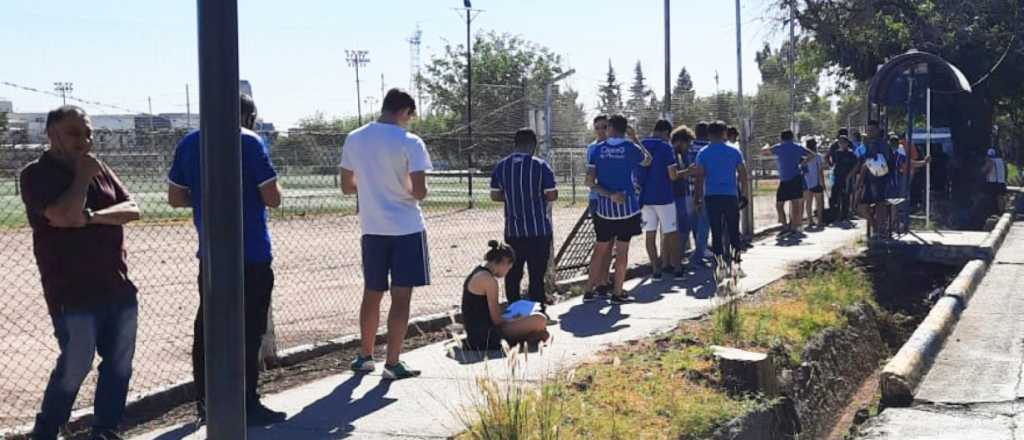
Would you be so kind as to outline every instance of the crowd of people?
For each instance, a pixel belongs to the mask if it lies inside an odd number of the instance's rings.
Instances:
[[[123,225],[141,218],[141,210],[115,172],[92,155],[92,127],[88,116],[80,107],[64,106],[49,112],[45,123],[50,148],[21,171],[20,182],[45,298],[60,351],[32,431],[34,439],[53,440],[69,419],[74,400],[96,354],[100,356],[92,440],[117,439],[132,370],[138,314],[137,288],[128,275]],[[659,119],[642,141],[623,115],[599,115],[592,121],[596,139],[586,148],[589,213],[593,221],[595,240],[583,302],[605,298],[614,305],[632,301],[624,287],[631,238],[643,233],[654,279],[686,277],[693,269],[711,265],[718,258],[735,257],[750,244],[739,235],[739,216],[748,206],[747,164],[737,142],[740,131],[721,121],[699,122],[692,128]],[[406,129],[416,113],[416,103],[408,93],[392,88],[383,99],[380,118],[349,133],[342,147],[340,169],[342,193],[358,195],[364,289],[359,313],[361,351],[350,363],[351,370],[366,374],[376,370],[375,344],[384,294],[390,297],[383,378],[392,381],[421,375],[400,359],[414,288],[431,284],[428,239],[420,203],[428,196],[427,173],[433,167],[425,143]],[[493,350],[504,344],[535,343],[548,340],[546,306],[552,304],[543,287],[554,241],[550,205],[559,197],[552,169],[536,152],[537,136],[531,129],[519,129],[512,140],[515,151],[492,167],[491,200],[504,203],[504,242],[491,241],[480,265],[472,269],[463,284],[462,305],[467,350]],[[865,219],[891,215],[892,200],[905,196],[913,172],[929,160],[908,152],[895,134],[884,138],[876,121],[870,122],[865,137],[842,130],[823,158],[815,140],[800,145],[791,131],[781,132],[780,143],[761,151],[776,158],[779,182],[776,198],[782,237],[803,236],[804,210],[811,228],[852,218],[851,206],[860,206]],[[244,291],[246,412],[250,423],[267,424],[283,421],[286,415],[262,405],[258,391],[259,355],[274,287],[273,256],[266,209],[281,206],[283,193],[266,144],[252,129],[258,116],[255,103],[244,93],[240,98]],[[203,230],[199,131],[187,134],[178,144],[168,176],[167,202],[171,207],[191,208],[196,232]],[[202,277],[204,248],[197,249],[199,307],[194,321],[193,366],[199,422],[206,420]],[[1005,165],[992,150],[986,171],[993,191],[1005,191]],[[503,278],[507,307],[501,307],[499,281]],[[524,298],[520,282],[528,270],[528,287]]]

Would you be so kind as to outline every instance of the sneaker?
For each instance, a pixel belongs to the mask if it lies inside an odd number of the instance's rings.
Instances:
[[[417,377],[421,375],[421,371],[409,369],[407,365],[404,362],[400,361],[394,365],[384,365],[383,379],[388,380],[398,380]]]
[[[613,304],[619,305],[631,303],[634,301],[628,294],[622,293],[624,294],[615,294],[611,295],[610,302]]]
[[[283,412],[273,410],[262,404],[259,400],[247,402],[246,411],[247,422],[249,425],[264,426],[284,422],[287,418],[287,414]]]
[[[652,280],[657,281],[658,281],[662,280],[663,276],[662,277],[662,272],[658,270],[654,270],[651,276]]]
[[[594,293],[598,296],[607,297],[612,288],[612,283],[602,284],[604,285],[597,286]]]
[[[583,302],[585,303],[592,302],[596,300],[597,300],[597,292],[595,291],[588,291],[583,294]]]
[[[375,368],[374,360],[372,356],[365,357],[360,355],[356,355],[358,356],[351,362],[350,367],[352,371],[360,373],[370,373],[374,372]]]
[[[90,440],[123,440],[123,437],[118,434],[112,430],[103,430],[98,432],[93,432],[91,436],[90,435]]]
[[[686,277],[687,273],[687,269],[685,265],[681,265],[674,273],[674,280],[679,281],[684,280]]]

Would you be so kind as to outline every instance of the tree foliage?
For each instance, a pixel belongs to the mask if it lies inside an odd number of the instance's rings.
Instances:
[[[608,115],[622,112],[623,108],[621,84],[617,79],[616,74],[610,60],[608,62],[608,70],[605,82],[599,86],[599,104],[598,108],[599,112]]]

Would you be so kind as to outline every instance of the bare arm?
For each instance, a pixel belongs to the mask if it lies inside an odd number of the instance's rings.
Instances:
[[[90,223],[94,224],[117,225],[123,225],[130,222],[141,219],[141,211],[137,203],[133,200],[129,200],[95,212],[94,213]]]
[[[175,185],[168,185],[168,191],[167,195],[168,203],[171,207],[178,208],[186,208],[192,206],[191,198],[189,190]]]
[[[277,208],[281,206],[282,202],[282,191],[278,180],[276,179],[272,181],[266,182],[261,186],[259,187],[261,198],[266,206]]]
[[[740,185],[740,188],[747,188],[748,180],[748,171],[744,163],[740,163],[738,167],[737,166],[737,171],[738,181]],[[748,194],[746,196],[750,197],[752,195]]]
[[[80,173],[74,179],[70,187],[52,204],[45,209],[44,214],[52,227],[65,228],[83,227],[86,223],[84,212],[88,187],[90,183],[91,177],[83,177]]]
[[[677,180],[682,177],[682,175],[679,171],[677,165],[668,165],[668,174],[670,179],[674,181],[675,180]]]
[[[594,168],[590,168],[588,171],[585,183],[590,188],[598,194],[605,197],[613,197],[616,193],[611,192],[604,188],[596,182],[596,171]]]
[[[356,178],[354,172],[345,168],[341,168],[341,188],[343,194],[355,194],[357,190]]]
[[[410,172],[410,177],[412,184],[412,195],[416,200],[420,201],[424,200],[427,196],[428,191],[426,183],[426,175],[424,171]]]
[[[696,166],[695,170],[694,189],[694,202],[695,206],[699,206],[703,203],[704,185],[704,176],[702,167]]]
[[[499,189],[491,189],[490,196],[491,200],[497,202],[504,202],[506,199],[503,191]]]
[[[548,202],[554,202],[558,197],[558,190],[556,189],[551,189],[553,190],[549,190],[544,193],[544,199]]]
[[[501,325],[506,322],[502,317],[501,310],[499,304],[499,287],[496,279],[492,277],[488,277],[485,281],[486,285],[484,286],[488,305],[489,314],[493,323],[497,326]]]

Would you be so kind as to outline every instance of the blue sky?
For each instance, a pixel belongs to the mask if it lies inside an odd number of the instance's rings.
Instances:
[[[239,0],[241,75],[252,82],[253,93],[263,117],[285,128],[318,110],[328,115],[354,115],[356,107],[354,72],[345,62],[345,49],[366,49],[371,61],[361,72],[363,95],[379,96],[382,85],[408,87],[410,68],[409,37],[419,23],[423,33],[422,57],[424,64],[448,42],[464,42],[464,24],[452,8],[461,6],[461,0],[405,0],[362,2],[347,0]],[[185,112],[185,83],[191,85],[193,112],[198,106],[198,81],[195,1],[160,1],[104,0],[89,2],[63,0],[4,0],[4,24],[0,28],[0,41],[7,41],[0,65],[0,80],[48,90],[55,81],[73,81],[75,96],[146,112],[150,96],[154,112]],[[581,92],[588,111],[596,105],[596,85],[603,80],[609,58],[623,83],[628,84],[635,61],[640,59],[651,86],[659,95],[663,93],[663,2],[659,0],[474,0],[474,7],[485,10],[473,23],[474,29],[515,34],[551,48],[578,72],[567,83]],[[734,8],[732,0],[673,0],[672,5],[672,80],[684,64],[690,71],[699,94],[709,94],[715,91],[714,75],[717,69],[722,89],[736,89]],[[763,20],[769,0],[745,0],[742,9],[744,56],[744,87],[751,94],[760,80],[753,54],[768,40],[776,43],[784,36],[778,26]],[[0,96],[13,100],[16,111],[44,111],[58,104],[60,99],[0,85]],[[91,113],[114,113],[118,110],[86,106]]]

